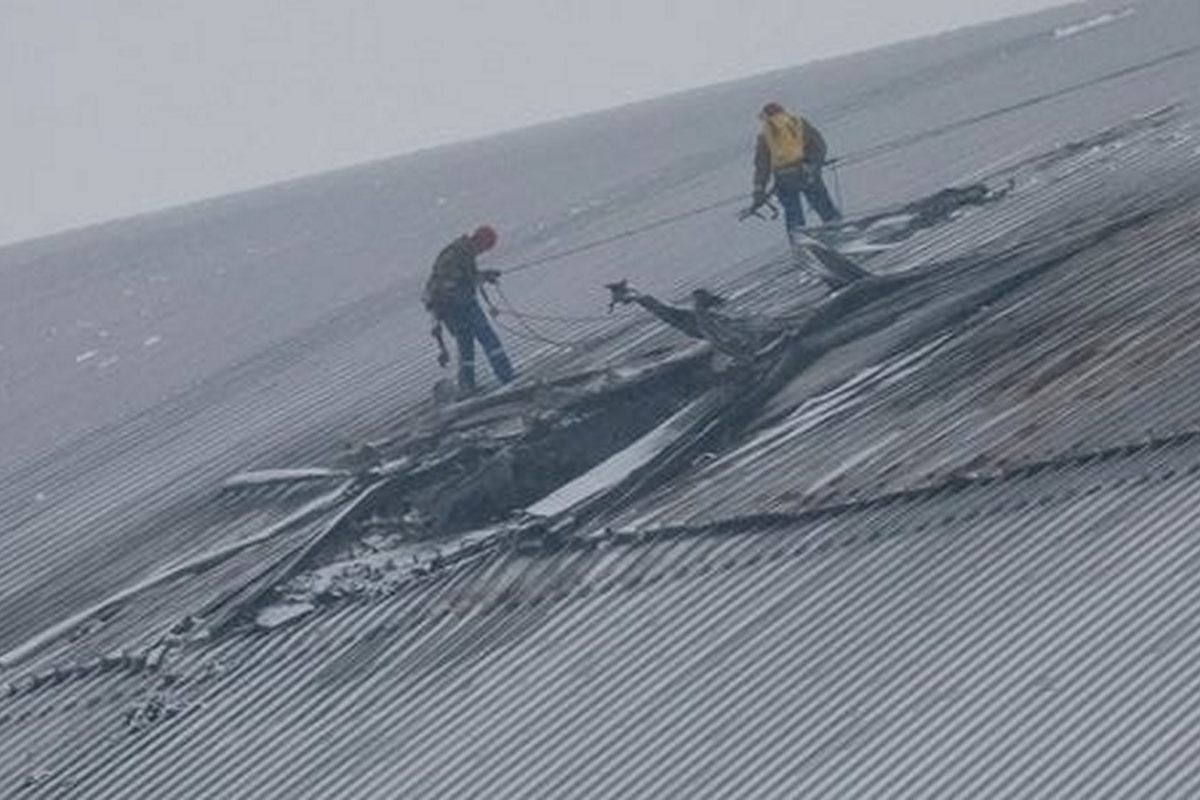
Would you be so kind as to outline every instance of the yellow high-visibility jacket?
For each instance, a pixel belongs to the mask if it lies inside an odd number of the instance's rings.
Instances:
[[[781,112],[772,115],[765,119],[756,143],[754,187],[758,190],[764,189],[769,181],[772,173],[805,165],[819,165],[825,162],[827,154],[826,144],[820,132],[804,118]]]
[[[785,113],[778,113],[765,118],[762,127],[762,136],[768,148],[772,170],[779,170],[798,165],[805,160],[805,150],[806,140],[804,126],[796,117]]]

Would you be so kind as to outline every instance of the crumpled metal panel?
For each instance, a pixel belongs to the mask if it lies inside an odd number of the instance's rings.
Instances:
[[[986,224],[1007,221],[1009,237],[971,256],[969,262],[937,267],[940,291],[967,296],[973,286],[1005,282],[1046,262],[1053,266],[1028,284],[963,311],[951,325],[934,309],[928,325],[915,313],[875,335],[829,353],[773,400],[753,434],[602,524],[633,528],[706,524],[747,514],[785,513],[873,494],[908,491],[952,479],[997,473],[1021,465],[1194,431],[1200,425],[1189,400],[1197,391],[1194,307],[1197,301],[1196,254],[1200,240],[1194,222],[1200,208],[1195,191],[1168,180],[1155,194],[1111,199],[1107,214],[1077,219],[1074,229],[1056,233],[1040,221],[1044,198],[1019,192],[986,212]],[[1173,156],[1185,172],[1200,166],[1200,153],[1165,155],[1155,135],[1118,140],[1107,167],[1136,174]],[[1107,193],[1088,171],[1072,173],[1070,164],[1054,183],[1062,203],[1084,192],[1094,199]],[[961,241],[974,241],[974,224],[963,222],[945,227],[959,234],[941,254],[921,243],[920,258],[944,263],[955,257]],[[887,261],[902,264],[903,253],[888,253]]]

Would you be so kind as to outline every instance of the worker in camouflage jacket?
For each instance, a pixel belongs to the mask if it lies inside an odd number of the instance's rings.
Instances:
[[[789,235],[805,226],[805,219],[801,199],[801,193],[824,222],[834,222],[842,217],[831,199],[821,173],[827,154],[826,144],[819,131],[805,119],[789,114],[779,103],[767,103],[759,114],[763,126],[756,141],[753,209],[768,201],[768,182],[774,177],[774,192],[784,210],[785,224]]]
[[[475,361],[475,342],[479,341],[498,380],[508,384],[514,377],[513,367],[499,339],[480,306],[477,295],[482,283],[496,281],[500,274],[498,270],[479,270],[476,258],[496,245],[497,235],[490,226],[481,226],[471,234],[459,237],[444,248],[435,261],[424,291],[424,303],[435,319],[433,334],[439,345],[439,364],[444,367],[450,361],[441,332],[444,325],[456,339],[458,354],[458,384],[461,392],[470,393],[476,390]]]

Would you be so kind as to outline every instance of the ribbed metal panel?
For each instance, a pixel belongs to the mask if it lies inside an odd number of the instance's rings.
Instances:
[[[1112,788],[1101,767],[1120,759],[1134,788],[1164,778],[1158,752],[1194,724],[1194,628],[1178,612],[1195,601],[1195,476],[1200,469],[1200,447],[1190,446],[1009,479],[757,533],[678,539],[614,548],[601,558],[570,553],[548,562],[505,559],[438,580],[387,602],[347,608],[310,627],[236,643],[244,661],[208,686],[180,682],[180,703],[195,710],[146,732],[106,738],[78,767],[55,774],[86,796],[120,796],[123,792],[303,796],[626,794],[814,793],[895,796],[1072,792],[1089,783]],[[1122,758],[1130,727],[1139,732],[1137,751]],[[1167,761],[1178,769],[1188,754],[1174,753]]]
[[[938,127],[1021,99],[1011,72],[1054,71],[1046,100],[864,161],[848,185],[878,185],[880,205],[971,175],[1013,182],[1010,195],[921,232],[867,262],[881,274],[925,269],[924,295],[891,298],[905,314],[822,357],[768,403],[746,432],[654,492],[610,513],[563,549],[539,554],[492,549],[400,584],[392,595],[333,603],[279,631],[236,631],[214,641],[164,642],[172,625],[237,588],[337,516],[336,508],[197,574],[182,575],[115,607],[106,620],[10,669],[0,707],[0,788],[33,796],[105,797],[1190,796],[1200,793],[1198,657],[1200,422],[1196,414],[1197,175],[1196,59],[1154,60],[1195,38],[1193,4],[1163,0],[1122,19],[1124,50],[1101,32],[1060,43],[1025,20],[995,41],[947,60],[831,113],[843,126],[886,127]],[[4,631],[7,646],[167,565],[258,534],[331,488],[265,489],[226,504],[204,491],[238,468],[318,463],[330,447],[311,431],[342,422],[360,438],[401,434],[425,412],[413,409],[432,371],[384,374],[378,352],[387,301],[363,301],[245,366],[281,359],[270,391],[239,371],[95,435],[74,465],[56,456],[22,463],[0,499],[0,519],[8,526],[5,610],[29,615]],[[698,284],[718,288],[744,313],[802,313],[822,292],[787,266],[781,249],[697,219],[577,260],[590,285],[622,277],[670,297]],[[646,211],[701,202],[746,166],[716,133],[701,158],[685,158],[661,175],[640,174],[616,200],[546,233],[577,239],[612,234]],[[517,348],[529,370],[548,376],[619,363],[633,352],[682,346],[680,335],[628,313],[555,327],[571,347],[530,342]],[[513,295],[594,313],[603,295],[581,300],[562,277],[513,277]],[[72,500],[30,512],[27,497],[47,484],[79,492]],[[80,576],[110,547],[93,580],[74,588],[54,571],[65,562]],[[1120,134],[1057,150],[1046,137],[1080,138],[1121,122]],[[953,304],[986,285],[1004,289],[966,311]],[[1182,99],[1164,118],[1130,124],[1136,116]],[[416,323],[400,348],[417,363]],[[527,253],[564,244],[531,238]],[[683,173],[700,162],[711,167],[693,181]],[[75,538],[94,519],[95,539]],[[186,451],[186,468],[163,467]]]

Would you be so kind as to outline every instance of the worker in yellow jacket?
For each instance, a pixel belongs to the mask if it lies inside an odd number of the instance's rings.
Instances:
[[[783,208],[789,238],[805,224],[801,193],[824,222],[834,222],[842,217],[831,199],[821,173],[827,154],[826,144],[819,131],[806,120],[788,113],[780,104],[773,102],[765,105],[759,115],[762,125],[756,144],[753,207],[759,207],[768,200],[767,184],[774,178],[774,192]]]

